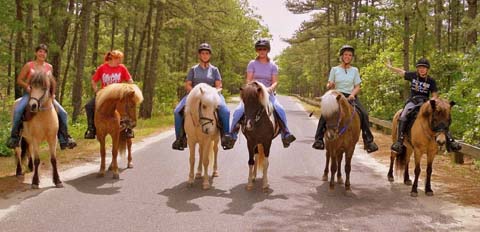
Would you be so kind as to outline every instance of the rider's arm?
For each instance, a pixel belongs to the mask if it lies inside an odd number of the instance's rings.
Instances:
[[[188,94],[192,89],[193,87],[192,81],[187,80],[186,82],[185,80],[185,89]]]
[[[246,79],[246,83],[248,83],[254,80],[253,75],[255,74],[252,72],[247,72]]]
[[[405,73],[406,71],[402,69],[398,68],[392,66],[390,61],[389,59],[386,63],[386,67],[390,69],[392,71],[398,74],[403,77],[405,76]]]
[[[93,89],[95,93],[98,91],[97,82],[97,80],[96,82],[93,78],[91,81],[92,90]]]
[[[272,83],[270,87],[268,89],[269,92],[272,93],[274,92],[278,84],[278,75],[272,75]]]
[[[353,90],[352,91],[350,95],[351,97],[353,94],[353,97],[357,96],[357,93],[358,95],[361,89],[360,84],[356,85],[355,85]]]
[[[215,83],[215,88],[220,89],[222,88],[222,81],[220,80],[216,80]]]
[[[26,89],[28,93],[30,90],[29,85],[25,80],[25,78],[29,70],[29,66],[27,62],[22,68],[21,71],[16,80],[18,85]]]
[[[335,89],[335,69],[336,68],[332,67],[329,74],[327,85],[326,84],[327,89]]]
[[[432,94],[432,99],[437,99],[439,97],[438,92],[434,92],[430,93]]]

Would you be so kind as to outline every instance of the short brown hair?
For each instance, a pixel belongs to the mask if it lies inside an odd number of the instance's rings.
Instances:
[[[47,53],[48,53],[48,49],[47,45],[43,44],[39,44],[35,49],[35,52],[38,52],[39,50],[43,50]]]

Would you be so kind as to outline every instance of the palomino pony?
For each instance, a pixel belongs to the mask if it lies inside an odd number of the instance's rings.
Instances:
[[[323,179],[324,181],[328,181],[328,173],[329,159],[331,159],[331,164],[330,168],[331,174],[329,190],[334,190],[334,176],[337,171],[337,180],[339,184],[343,182],[341,175],[341,165],[344,152],[345,154],[345,174],[346,172],[345,188],[347,192],[351,191],[350,182],[351,161],[354,153],[355,146],[359,139],[360,133],[360,118],[358,113],[341,92],[333,90],[329,90],[321,97],[321,115],[326,121],[326,130],[325,134],[326,142],[326,162]]]
[[[269,100],[269,94],[266,88],[261,82],[253,81],[242,87],[240,95],[245,108],[244,115],[244,120],[242,124],[242,131],[246,138],[248,147],[249,157],[248,163],[249,167],[249,175],[248,179],[247,190],[253,189],[253,182],[255,181],[257,169],[263,169],[263,182],[262,187],[264,191],[268,191],[268,169],[269,163],[268,158],[270,154],[270,149],[273,139],[279,134],[279,127],[275,120],[273,107]]]
[[[127,168],[133,168],[131,150],[132,140],[126,137],[125,130],[128,128],[133,129],[136,125],[136,106],[143,101],[143,95],[137,85],[124,83],[117,83],[109,85],[98,92],[96,98],[95,116],[94,120],[96,128],[97,139],[100,143],[101,163],[100,170],[98,174],[99,178],[105,176],[105,158],[106,154],[105,141],[107,135],[110,135],[112,139],[112,161],[109,169],[113,170],[113,179],[119,179],[119,174],[117,160],[118,152],[124,155],[128,148],[128,159]]]
[[[191,186],[194,182],[195,148],[197,143],[199,146],[199,162],[196,175],[199,179],[202,175],[202,163],[203,165],[203,189],[209,189],[210,187],[208,172],[208,167],[211,159],[214,163],[213,172],[213,177],[218,176],[217,167],[217,160],[219,137],[220,139],[219,128],[217,128],[218,117],[216,112],[221,100],[217,89],[204,83],[199,83],[190,92],[186,100],[185,113],[185,124],[184,126],[187,137],[188,145],[190,153],[190,169],[188,183]]]
[[[33,156],[34,172],[32,183],[32,188],[36,189],[39,188],[39,179],[38,168],[40,163],[39,150],[40,144],[45,140],[48,144],[53,173],[53,182],[57,188],[63,187],[58,174],[56,157],[57,135],[59,125],[57,113],[53,105],[55,87],[56,83],[53,77],[43,72],[34,72],[31,77],[29,82],[31,89],[29,100],[26,109],[25,121],[23,123],[23,129],[21,134],[22,138],[22,146],[15,149],[17,161],[17,176],[22,176],[22,156],[29,152],[29,167],[32,168],[31,160]]]
[[[390,168],[388,174],[388,180],[394,182],[393,171],[393,166],[394,160],[396,165],[396,171],[404,170],[404,184],[411,185],[412,183],[409,177],[409,170],[408,172],[410,158],[413,150],[415,159],[415,177],[411,192],[411,196],[415,197],[419,195],[417,189],[419,176],[421,171],[420,164],[421,158],[425,153],[427,156],[427,171],[425,187],[425,194],[428,196],[433,196],[433,192],[431,188],[431,182],[432,166],[434,158],[438,151],[438,146],[443,146],[446,142],[446,132],[450,124],[451,116],[451,107],[456,104],[440,98],[433,100],[429,100],[422,105],[412,126],[404,141],[404,150],[399,154],[392,152],[391,157]],[[392,135],[392,142],[397,141],[398,120],[402,110],[399,110],[395,115],[393,120]]]

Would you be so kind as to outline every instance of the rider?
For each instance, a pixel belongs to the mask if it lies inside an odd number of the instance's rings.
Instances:
[[[125,82],[130,83],[134,83],[128,70],[122,63],[123,58],[124,56],[122,52],[118,50],[113,50],[106,53],[104,57],[104,63],[98,67],[91,79],[91,86],[95,93],[95,95],[85,106],[86,113],[87,117],[88,127],[83,138],[88,139],[95,139],[96,135],[96,129],[94,123],[95,106],[96,94],[98,90],[97,84],[101,79],[101,88],[103,88],[110,84],[117,83]],[[128,138],[133,138],[134,136],[133,130],[128,127],[125,131]]]
[[[262,38],[255,42],[255,48],[257,55],[256,59],[249,62],[247,69],[246,82],[256,81],[260,82],[266,86],[270,94],[269,99],[273,106],[277,115],[280,120],[282,141],[284,148],[289,147],[290,143],[296,140],[295,136],[291,134],[288,128],[286,114],[284,109],[275,96],[275,90],[278,84],[278,67],[268,56],[270,49],[270,44],[269,40]],[[235,110],[232,121],[232,128],[231,128],[233,139],[236,140],[238,132],[240,128],[239,122],[244,113],[244,104],[241,102]]]
[[[429,94],[431,93],[433,99],[438,98],[438,91],[435,80],[427,74],[431,65],[428,60],[424,58],[422,58],[417,61],[416,66],[417,72],[407,72],[403,69],[392,67],[390,61],[387,62],[386,67],[402,76],[406,80],[411,82],[410,89],[410,97],[406,103],[399,119],[397,141],[391,146],[391,150],[395,152],[400,153],[402,150],[407,124],[409,114],[416,108],[421,106],[424,102],[428,100]],[[454,141],[449,131],[446,132],[447,140],[447,151],[458,151],[461,149],[461,145]]]
[[[12,126],[11,136],[7,144],[10,149],[19,146],[20,136],[20,131],[22,116],[28,103],[31,88],[28,81],[34,72],[44,72],[48,75],[51,75],[52,71],[52,65],[46,62],[48,50],[47,46],[45,44],[41,44],[35,48],[35,60],[27,63],[23,66],[19,75],[17,78],[17,84],[24,88],[24,94],[14,110],[14,114]],[[54,105],[57,111],[59,122],[59,126],[58,137],[62,151],[66,148],[72,149],[77,145],[74,139],[68,134],[67,113],[61,105],[54,99]]]
[[[358,69],[351,65],[354,55],[354,48],[349,45],[345,45],[340,48],[339,53],[341,64],[331,69],[327,85],[327,89],[333,89],[337,87],[337,90],[341,92],[350,102],[354,102],[360,114],[362,135],[365,150],[369,153],[377,151],[378,147],[373,140],[375,140],[370,130],[369,125],[368,113],[361,104],[357,96],[360,91],[360,87],[361,81]],[[313,148],[323,150],[325,147],[323,139],[326,125],[326,121],[321,117],[320,117],[315,137],[315,141],[312,146]]]
[[[210,64],[210,60],[212,51],[211,46],[207,43],[202,43],[198,48],[198,58],[200,63],[192,67],[188,73],[185,82],[185,89],[187,93],[181,100],[176,107],[174,111],[175,129],[176,140],[172,143],[172,149],[178,150],[182,150],[187,147],[186,135],[184,129],[184,117],[183,112],[188,94],[192,90],[194,86],[200,83],[205,83],[218,89],[222,89],[222,79],[218,68]],[[229,132],[229,126],[230,112],[227,106],[223,95],[219,93],[221,101],[218,110],[219,119],[222,127],[221,134],[221,143],[224,150],[227,150],[233,148],[234,143]]]

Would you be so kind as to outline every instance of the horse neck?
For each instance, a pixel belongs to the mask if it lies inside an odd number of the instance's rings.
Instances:
[[[109,100],[105,100],[101,105],[97,106],[96,107],[101,114],[104,115],[111,115],[115,114],[115,113],[117,106],[118,99],[107,99]]]
[[[190,102],[190,105],[188,111],[185,113],[189,114],[192,119],[195,123],[195,125],[198,125],[200,120],[199,109],[199,107],[201,100],[196,98]]]
[[[341,116],[340,124],[342,125],[349,122],[352,119],[350,119],[352,116],[352,111],[353,109],[349,102],[344,99],[342,99],[339,103],[339,108],[340,106],[341,113],[340,118]]]

